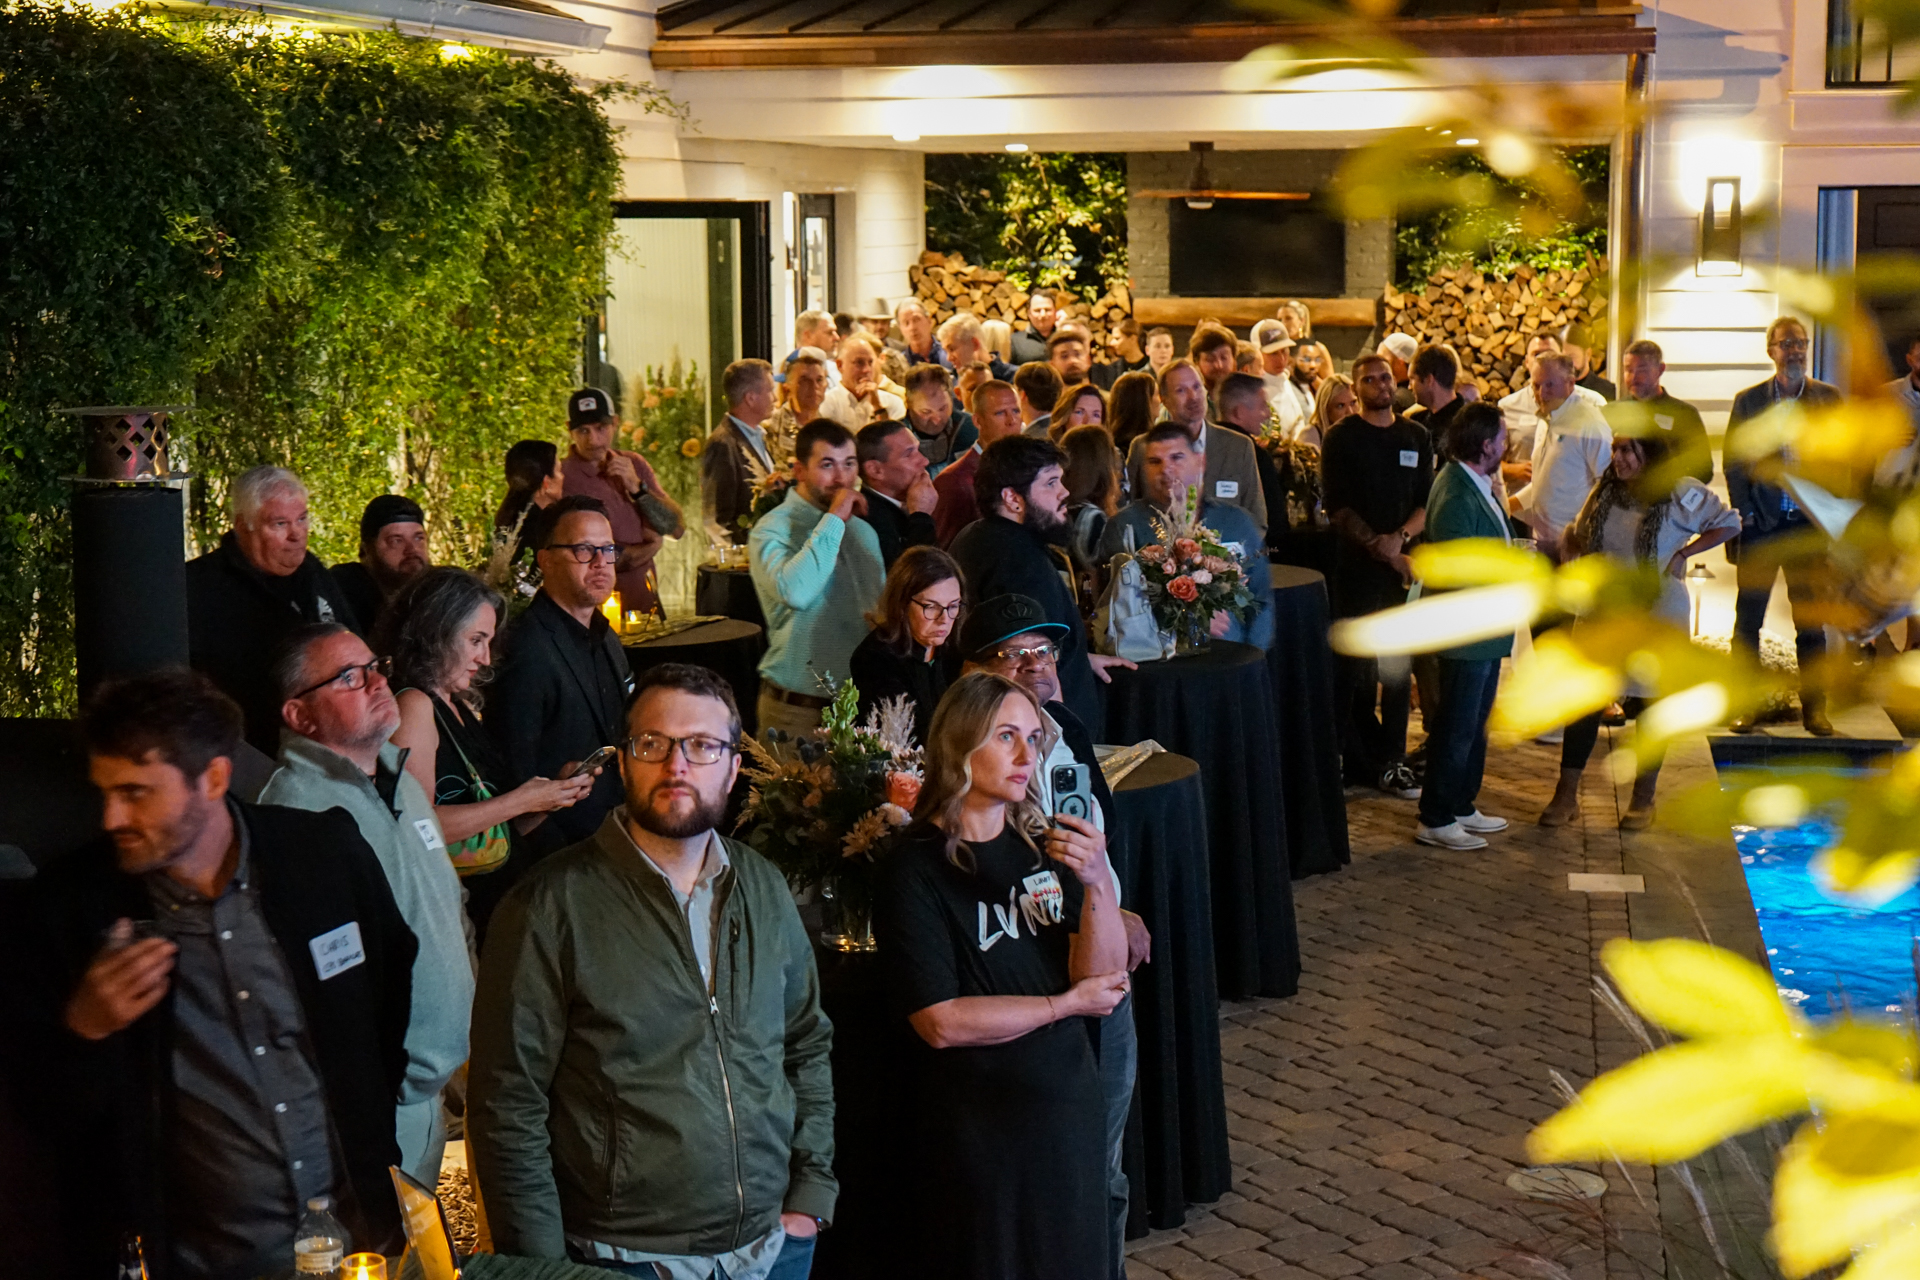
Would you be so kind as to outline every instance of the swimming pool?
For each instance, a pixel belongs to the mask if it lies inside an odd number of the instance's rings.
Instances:
[[[1912,1002],[1915,989],[1914,939],[1920,935],[1920,890],[1910,889],[1880,909],[1864,909],[1837,902],[1823,894],[1808,871],[1809,860],[1836,841],[1836,826],[1822,817],[1793,826],[1777,828],[1733,827],[1734,836],[1775,980],[1785,1000],[1813,1016],[1845,1011],[1898,1013]]]

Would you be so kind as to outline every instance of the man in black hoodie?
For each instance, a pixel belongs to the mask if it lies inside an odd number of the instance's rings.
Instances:
[[[963,571],[969,597],[981,601],[1004,595],[1023,595],[1041,604],[1050,622],[1066,628],[1058,659],[1060,698],[1086,726],[1096,742],[1105,731],[1105,706],[1095,681],[1108,682],[1110,666],[1134,667],[1125,659],[1092,653],[1073,591],[1061,574],[1072,571],[1064,553],[1066,492],[1062,480],[1065,455],[1047,440],[1016,436],[995,442],[983,452],[975,477],[975,494],[982,517],[958,533],[949,549]]]
[[[287,634],[307,623],[338,622],[360,633],[363,621],[355,615],[344,592],[323,563],[307,549],[309,518],[306,488],[295,473],[272,465],[247,470],[233,483],[230,504],[234,525],[215,549],[186,564],[190,666],[207,675],[243,709],[246,740],[271,758],[278,753],[281,698],[270,672],[270,658]]]

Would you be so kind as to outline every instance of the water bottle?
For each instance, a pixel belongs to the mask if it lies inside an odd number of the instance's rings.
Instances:
[[[327,1197],[317,1197],[307,1201],[307,1210],[300,1220],[294,1243],[295,1271],[301,1277],[315,1276],[336,1280],[342,1275],[342,1262],[350,1242],[347,1232],[330,1212],[331,1200]]]

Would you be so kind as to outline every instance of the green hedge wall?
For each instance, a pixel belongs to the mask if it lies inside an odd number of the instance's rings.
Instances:
[[[599,306],[619,159],[605,104],[616,93],[638,92],[647,109],[673,109],[652,87],[583,89],[550,63],[385,34],[324,36],[252,22],[184,23],[145,13],[54,7],[32,0],[0,9],[0,557],[0,692],[0,714],[60,714],[72,708],[71,564],[64,477],[80,467],[79,435],[54,407],[104,403],[192,404],[175,422],[178,465],[192,470],[190,516],[196,538],[218,536],[228,480],[262,461],[295,467],[313,490],[315,552],[332,562],[354,556],[358,511],[377,492],[408,492],[428,509],[439,560],[481,559],[506,447],[517,438],[564,438],[562,404],[579,360],[582,317]]]

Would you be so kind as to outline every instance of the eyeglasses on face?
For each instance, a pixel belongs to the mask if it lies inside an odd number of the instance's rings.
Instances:
[[[698,766],[715,765],[734,749],[732,744],[724,740],[701,735],[676,738],[661,734],[649,732],[628,739],[624,745],[627,752],[631,757],[644,763],[657,764],[668,760],[676,746],[689,764]]]
[[[1044,663],[1056,661],[1058,653],[1057,647],[1047,642],[1032,647],[1002,648],[996,651],[997,657],[1001,660],[1020,666],[1036,663]]]
[[[944,604],[936,601],[913,598],[909,601],[926,621],[934,621],[957,618],[963,609],[963,602],[959,601]]]
[[[293,700],[304,698],[320,690],[336,685],[347,691],[359,691],[369,684],[372,676],[377,675],[384,679],[390,676],[392,671],[392,659],[383,655],[367,663],[349,666],[293,695]]]
[[[592,563],[597,559],[612,562],[617,561],[619,549],[616,544],[601,544],[579,543],[557,544],[549,544],[548,550],[568,552],[575,562],[583,565]]]

